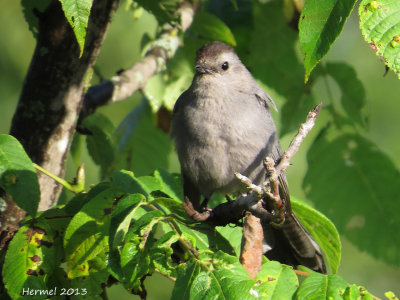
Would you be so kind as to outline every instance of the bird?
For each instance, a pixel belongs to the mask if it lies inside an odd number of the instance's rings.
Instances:
[[[181,94],[173,107],[171,134],[180,164],[184,195],[198,211],[206,208],[208,199],[215,193],[236,195],[242,192],[243,185],[234,174],[239,173],[251,179],[254,184],[261,184],[266,178],[266,171],[263,164],[264,159],[269,156],[278,161],[282,154],[276,127],[269,108],[277,109],[273,100],[260,86],[235,52],[231,46],[219,41],[214,41],[199,48],[196,53],[195,73],[190,87]],[[263,224],[265,246],[264,255],[269,259],[293,266],[303,265],[317,272],[327,273],[321,249],[291,209],[289,192],[286,175],[282,173],[279,178],[279,193],[286,207],[286,216],[282,226],[273,226],[269,224]]]

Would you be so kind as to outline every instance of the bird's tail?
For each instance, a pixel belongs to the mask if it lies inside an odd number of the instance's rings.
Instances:
[[[302,265],[321,273],[326,273],[326,267],[324,263],[322,253],[319,246],[308,232],[294,213],[295,212],[290,212],[286,217],[284,223],[278,228],[273,227],[270,225],[265,225],[270,227],[268,228],[264,228],[264,235],[272,234],[272,239],[265,235],[265,240],[271,245],[270,250],[265,255],[272,260],[277,260],[283,263],[288,264],[293,266]]]

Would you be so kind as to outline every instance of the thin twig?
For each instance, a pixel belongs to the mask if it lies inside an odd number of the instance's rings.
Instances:
[[[290,159],[296,154],[299,149],[301,144],[305,138],[314,126],[322,106],[322,103],[320,103],[312,110],[308,114],[305,123],[301,124],[298,132],[294,138],[291,142],[288,148],[285,152],[281,157],[279,163],[275,167],[276,172],[274,175],[274,179],[278,179],[279,175],[283,173],[290,164]]]

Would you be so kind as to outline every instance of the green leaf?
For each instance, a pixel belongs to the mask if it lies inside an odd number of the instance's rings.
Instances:
[[[90,155],[95,163],[101,167],[101,173],[103,177],[109,174],[112,169],[113,164],[115,159],[115,154],[114,131],[114,127],[110,120],[103,115],[99,114],[93,114],[83,120],[82,125],[83,127],[88,129],[91,133],[90,135],[87,135],[86,141],[88,150]]]
[[[101,253],[108,250],[108,232],[110,217],[112,206],[116,198],[120,197],[122,193],[118,188],[110,188],[98,194],[82,207],[82,210],[73,217],[66,230],[64,238],[65,255],[67,259],[68,275],[69,278],[75,278],[89,275],[89,261],[93,259]]]
[[[254,296],[256,286],[255,281],[250,279],[247,272],[237,260],[237,264],[221,263],[215,270],[205,270],[198,275],[194,280],[190,291],[191,299],[248,299],[256,299],[255,294]]]
[[[121,251],[120,260],[121,268],[124,275],[125,281],[129,283],[128,286],[136,291],[139,291],[141,283],[140,279],[144,276],[153,273],[155,268],[150,255],[151,250],[155,242],[154,234],[155,230],[152,230],[154,223],[151,222],[152,216],[146,214],[142,220],[143,225],[148,226],[147,229],[150,229],[145,236],[139,236],[137,230],[141,230],[144,228],[138,225],[135,230],[130,230],[125,240],[125,243]]]
[[[96,185],[97,186],[92,187],[88,193],[80,193],[76,195],[65,205],[64,209],[66,213],[66,215],[73,216],[80,211],[83,206],[91,199],[102,192],[114,186],[109,182],[102,182]]]
[[[58,0],[62,3],[62,8],[67,19],[73,29],[78,43],[80,48],[80,55],[81,57],[84,49],[86,33],[86,29],[88,24],[88,21],[90,14],[92,4],[93,0]]]
[[[150,105],[153,113],[155,113],[162,107],[164,100],[163,100],[165,92],[166,83],[165,80],[165,76],[161,73],[159,73],[154,75],[147,80],[145,90],[144,88],[144,93],[149,102]]]
[[[186,212],[184,210],[182,206],[182,202],[179,202],[173,199],[164,197],[155,197],[154,200],[150,201],[151,204],[155,204],[156,206],[158,205],[164,211],[168,214],[173,214],[187,220],[189,219]]]
[[[236,42],[234,37],[228,26],[225,25],[219,18],[214,15],[210,13],[204,12],[198,12],[195,16],[190,30],[204,38],[211,40],[218,40],[224,42],[233,46],[236,46]]]
[[[355,70],[350,66],[344,63],[326,63],[326,70],[330,76],[334,79],[339,86],[341,90],[342,95],[341,99],[342,105],[348,115],[349,119],[356,122],[362,126],[366,127],[366,120],[361,111],[364,106],[366,102],[365,95],[365,91],[364,87],[362,83],[357,77]]]
[[[176,20],[177,16],[176,15],[176,11],[181,0],[138,0],[134,2],[136,2],[140,5],[145,9],[151,12],[156,18],[160,25],[165,24],[163,23],[170,22]]]
[[[114,172],[112,176],[113,181],[115,186],[119,187],[128,193],[140,193],[146,196],[146,197],[150,197],[152,192],[161,190],[162,188],[161,184],[158,178],[150,176],[146,176],[136,177],[133,172],[124,170],[119,170],[121,171]]]
[[[221,227],[223,226],[219,226],[215,227],[215,229],[225,240],[229,241],[230,244],[234,250],[237,257],[239,257],[241,251],[242,229],[242,227],[236,226],[235,227],[227,226]]]
[[[235,251],[229,240],[228,240],[217,231],[215,230],[214,226],[206,224],[191,225],[186,225],[178,223],[179,230],[196,241],[192,242],[193,246],[194,246],[201,250],[211,250],[215,252],[220,250],[226,253],[231,255],[235,255]]]
[[[398,299],[395,294],[391,291],[387,291],[389,292],[385,292],[384,294],[387,299],[394,300],[398,300]]]
[[[160,271],[163,275],[171,275],[175,267],[172,261],[171,255],[173,254],[172,244],[178,241],[180,235],[172,230],[161,237],[153,246],[150,253],[152,263],[156,269]]]
[[[316,65],[327,53],[334,42],[340,34],[346,21],[350,14],[357,0],[327,0],[323,1],[313,0],[307,0],[301,13],[299,24],[299,34],[300,44],[302,51],[305,55],[304,65],[305,69],[305,81],[306,83],[312,70]]]
[[[282,103],[284,104],[280,110],[281,118],[285,122],[281,122],[280,134],[282,135],[293,130],[297,130],[300,123],[304,122],[304,118],[310,109],[314,107],[316,102],[309,94],[308,87],[304,86],[303,79],[304,69],[298,57],[298,34],[287,23],[283,14],[283,1],[269,1],[266,3],[259,3],[262,1],[255,1],[253,4],[253,28],[251,31],[251,37],[247,51],[250,53],[248,57],[245,56],[241,57],[249,67],[255,79],[262,81],[261,86],[267,91],[278,106]]]
[[[160,220],[164,219],[164,215],[162,211],[158,210],[153,210],[140,217],[134,224],[133,228],[132,229],[133,232],[138,232],[139,236],[143,236],[149,233],[153,228]]]
[[[12,200],[21,208],[27,212],[30,216],[35,216],[40,199],[40,194],[38,181],[36,171],[30,159],[19,142],[14,137],[4,134],[0,134],[0,187],[12,196]]]
[[[298,280],[296,275],[291,268],[272,261],[265,263],[255,280],[250,279],[248,273],[239,262],[238,258],[231,256],[219,251],[211,256],[202,258],[201,260],[192,260],[177,267],[177,280],[172,295],[172,299],[278,299],[291,299],[298,286]]]
[[[112,248],[116,247],[121,243],[129,229],[132,219],[137,209],[144,200],[145,202],[145,197],[140,194],[132,194],[134,195],[129,195],[124,198],[120,200],[113,212],[111,217],[110,228],[110,247]]]
[[[199,261],[194,260],[186,263],[180,264],[177,269],[177,279],[175,283],[174,288],[172,292],[171,299],[190,299],[190,293],[191,287],[195,278],[201,273],[202,267]]]
[[[178,201],[182,202],[183,198],[183,192],[181,178],[179,174],[172,174],[162,169],[161,169],[154,171],[154,177],[158,179],[161,185],[161,187],[160,191],[166,194],[172,198]]]
[[[292,297],[296,291],[299,284],[297,276],[291,267],[285,266],[275,261],[268,261],[262,265],[262,268],[257,275],[256,279],[262,282],[256,289],[261,299],[292,299]]]
[[[51,275],[54,268],[55,259],[54,242],[53,237],[49,233],[50,229],[43,224],[39,224],[39,226],[31,227],[27,225],[22,226],[13,238],[8,247],[8,250],[5,256],[4,264],[2,270],[3,280],[10,296],[14,299],[19,299],[23,290],[34,289],[45,290],[46,288],[44,275],[40,275],[42,270]],[[45,299],[47,296],[39,296],[34,299]]]
[[[156,127],[154,117],[146,100],[143,100],[141,104],[132,111],[121,123],[116,131],[118,138],[118,144],[117,159],[119,168],[133,170],[136,176],[151,174],[155,169],[162,168],[168,168],[169,164],[169,156],[173,149],[172,141],[169,136]]]
[[[376,300],[376,297],[374,297],[366,290],[363,287],[353,284],[349,286],[348,286],[343,296],[343,299],[348,300],[372,300],[375,298]]]
[[[320,247],[324,254],[330,267],[330,272],[335,274],[338,270],[341,256],[341,246],[339,234],[334,225],[329,219],[319,212],[303,202],[291,197],[291,201],[292,207],[301,222],[313,237]]]
[[[359,6],[360,27],[365,40],[381,59],[382,58],[388,68],[394,71],[400,79],[400,77],[400,25],[400,4],[398,1],[386,0],[373,1],[369,0],[362,0]]]
[[[107,281],[109,277],[109,273],[107,271],[107,262],[108,256],[103,252],[102,252],[92,259],[88,263],[89,272],[87,276],[74,278],[70,281],[72,286],[75,291],[79,291],[81,294],[84,290],[89,299],[101,299],[101,295],[104,291],[104,286]],[[85,298],[81,296],[84,300]]]
[[[398,183],[400,179],[400,175],[393,162],[370,141],[358,135],[324,131],[314,142],[308,153],[307,158],[309,167],[303,183],[308,198],[312,200],[316,208],[328,216],[336,225],[340,233],[344,235],[360,249],[369,253],[392,264],[400,265],[400,254],[398,250],[400,243],[400,237],[397,233],[400,229],[400,220],[397,213],[400,209],[400,187]]]
[[[314,272],[305,279],[300,286],[298,290],[296,295],[296,299],[302,300],[303,299],[343,299],[342,296],[346,289],[348,285],[342,278],[336,275],[325,275]]]

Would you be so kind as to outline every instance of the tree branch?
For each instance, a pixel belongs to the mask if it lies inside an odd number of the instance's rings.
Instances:
[[[63,179],[65,171],[65,162],[75,128],[77,119],[82,105],[84,88],[84,77],[88,69],[92,67],[104,38],[111,16],[118,6],[120,0],[94,0],[92,7],[87,30],[84,52],[81,59],[79,47],[72,29],[65,17],[59,1],[52,1],[44,12],[39,17],[39,29],[35,51],[24,84],[16,111],[13,118],[10,134],[16,137],[21,143],[33,162],[57,176]],[[13,201],[8,201],[6,209],[2,213],[0,217],[1,229],[0,244],[4,244],[10,233],[18,228],[18,222],[26,215]],[[41,198],[39,205],[39,211],[47,210],[58,199],[62,186],[40,172],[38,176],[40,186]]]
[[[173,57],[179,47],[180,43],[178,32],[180,29],[183,33],[189,28],[192,23],[195,12],[198,8],[198,3],[183,2],[177,12],[182,22],[172,27],[168,25],[163,31],[157,40],[154,42],[152,47],[143,58],[128,69],[113,77],[97,85],[90,87],[85,95],[84,104],[80,117],[80,120],[93,113],[98,107],[123,100],[129,97],[136,91],[143,88],[149,78],[158,72],[164,69],[168,60]]]

